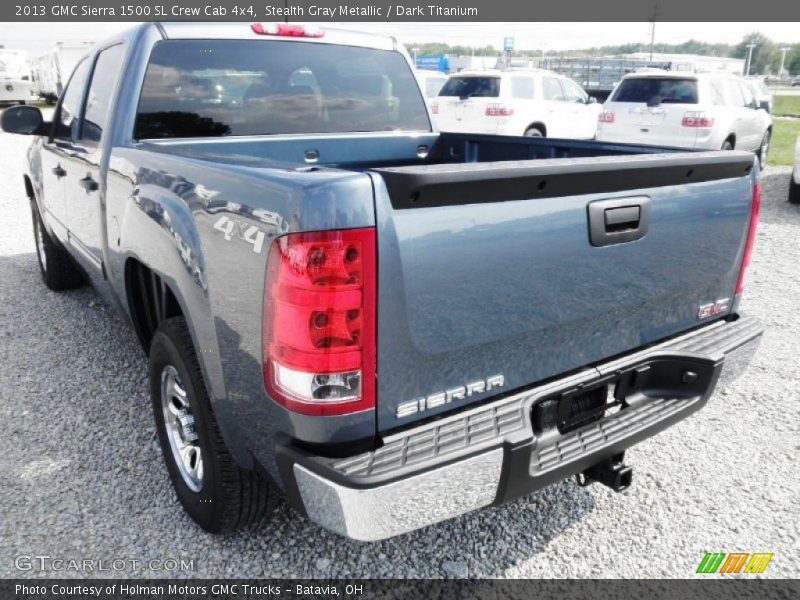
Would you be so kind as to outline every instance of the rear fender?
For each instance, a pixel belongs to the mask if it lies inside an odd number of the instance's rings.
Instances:
[[[242,437],[236,429],[236,422],[226,412],[226,404],[213,401],[226,396],[220,353],[209,296],[203,250],[192,214],[183,198],[159,185],[143,182],[126,201],[120,226],[113,221],[109,225],[109,244],[112,249],[113,273],[116,290],[127,290],[126,267],[129,260],[136,260],[158,275],[174,296],[188,325],[208,393],[226,444],[236,460],[244,468],[252,468],[252,457],[240,441]],[[128,293],[119,293],[119,298],[129,319],[135,319]]]

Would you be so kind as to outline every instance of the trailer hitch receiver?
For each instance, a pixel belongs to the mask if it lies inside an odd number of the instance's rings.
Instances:
[[[624,452],[603,461],[587,469],[576,476],[579,485],[584,487],[595,481],[607,486],[616,492],[621,492],[629,488],[632,482],[632,467],[624,465]]]

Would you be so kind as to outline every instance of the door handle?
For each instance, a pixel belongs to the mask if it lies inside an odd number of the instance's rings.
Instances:
[[[87,192],[91,192],[99,190],[99,185],[91,176],[87,174],[85,178],[80,179],[79,182],[80,186]]]
[[[66,176],[67,172],[58,164],[57,166],[51,169],[52,173],[58,178],[60,179],[62,177]]]
[[[640,239],[645,236],[649,228],[651,201],[649,197],[643,196],[596,201],[588,204],[589,237],[591,245],[597,247],[634,241]]]

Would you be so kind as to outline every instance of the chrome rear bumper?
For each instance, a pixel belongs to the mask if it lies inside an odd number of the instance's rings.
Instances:
[[[633,353],[474,408],[385,437],[381,448],[344,459],[322,458],[288,447],[279,451],[284,483],[290,502],[314,522],[354,540],[372,541],[391,537],[493,504],[500,504],[574,475],[683,419],[703,406],[716,388],[726,386],[745,370],[759,344],[762,328],[754,318],[743,317],[731,322],[720,321]],[[541,402],[579,390],[638,377],[652,368],[651,379],[677,369],[685,373],[686,365],[702,374],[700,384],[660,397],[644,383],[622,410],[563,434],[555,427],[537,432],[532,419],[533,408]]]

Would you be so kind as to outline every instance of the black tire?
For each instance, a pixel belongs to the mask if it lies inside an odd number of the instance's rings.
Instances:
[[[795,204],[800,204],[800,183],[797,183],[794,179],[793,175],[790,183],[788,199],[789,202]]]
[[[85,279],[66,251],[52,239],[41,220],[38,210],[34,205],[32,209],[33,232],[37,253],[37,259],[44,284],[51,290],[58,291],[72,289],[79,287],[85,283]]]
[[[768,129],[764,135],[760,146],[757,154],[759,162],[759,168],[763,171],[766,167],[768,162],[768,158],[771,138],[771,133]]]
[[[524,137],[545,137],[543,131],[539,128],[534,126],[527,129],[524,133]]]
[[[183,317],[173,317],[162,322],[155,332],[150,349],[149,366],[151,395],[156,427],[167,469],[178,498],[186,513],[203,529],[212,533],[231,531],[246,524],[260,520],[273,507],[276,495],[266,477],[254,471],[241,469],[228,451],[214,416],[188,329]],[[191,488],[182,471],[171,445],[165,414],[167,410],[162,400],[162,379],[171,367],[177,372],[193,422],[189,428],[181,427],[181,438],[187,430],[196,439],[191,443],[199,446],[202,463],[201,487],[196,491]]]
[[[721,149],[721,150],[726,151],[730,151],[734,149],[734,145],[732,141],[730,139],[726,139],[723,143]]]

